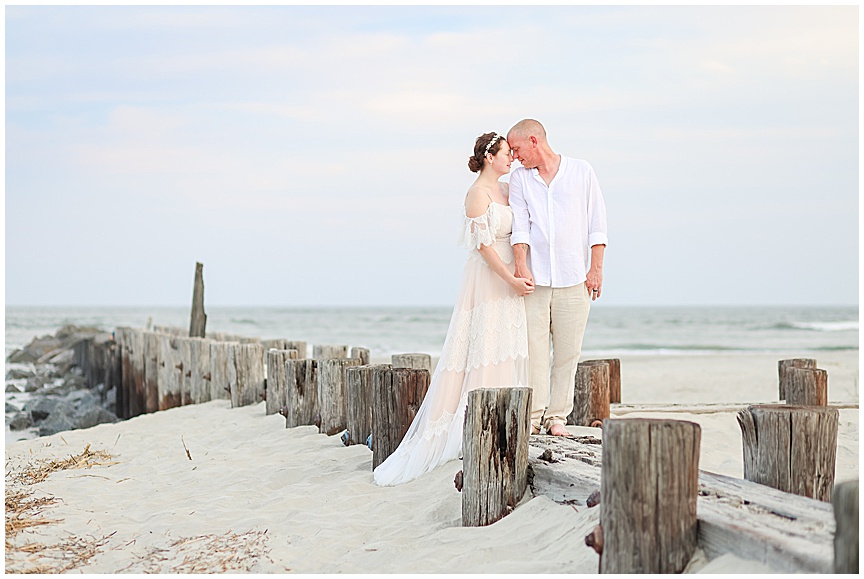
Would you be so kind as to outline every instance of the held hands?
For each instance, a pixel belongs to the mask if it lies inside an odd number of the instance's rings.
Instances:
[[[514,278],[511,285],[520,297],[533,293],[534,289],[534,283],[532,279],[528,279],[523,277],[514,276]]]
[[[529,269],[525,266],[520,264],[517,259],[514,275],[517,278],[522,278],[530,282],[532,289],[534,284],[533,276],[531,274]]]

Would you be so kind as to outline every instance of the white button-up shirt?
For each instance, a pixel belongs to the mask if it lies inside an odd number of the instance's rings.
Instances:
[[[568,287],[580,284],[586,280],[589,266],[591,245],[607,245],[606,208],[595,173],[588,162],[562,156],[558,171],[548,187],[536,169],[518,168],[512,172],[509,182],[509,202],[514,214],[511,244],[525,243],[529,245],[528,264],[537,286]]]

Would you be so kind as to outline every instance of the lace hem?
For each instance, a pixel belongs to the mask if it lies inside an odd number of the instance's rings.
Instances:
[[[508,359],[528,356],[527,329],[523,299],[517,296],[507,296],[498,300],[482,303],[469,310],[454,312],[439,364],[448,371],[462,371],[466,369],[496,364]]]

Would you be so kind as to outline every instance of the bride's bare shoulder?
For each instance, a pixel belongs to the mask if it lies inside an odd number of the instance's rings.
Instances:
[[[484,214],[488,208],[492,200],[491,194],[491,190],[488,186],[482,185],[473,185],[468,191],[466,195],[465,204],[466,216],[470,218],[475,218]]]

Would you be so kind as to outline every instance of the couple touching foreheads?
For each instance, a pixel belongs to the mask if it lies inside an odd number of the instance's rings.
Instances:
[[[479,174],[466,195],[464,225],[459,240],[469,251],[461,285],[442,352],[423,403],[397,450],[374,470],[374,481],[381,486],[405,483],[460,455],[468,391],[483,387],[532,387],[531,429],[534,434],[566,435],[565,422],[573,407],[575,376],[591,301],[601,295],[604,250],[607,240],[605,204],[594,171],[587,162],[556,154],[548,144],[544,127],[538,121],[526,118],[515,125],[505,136],[492,132],[478,136],[467,166]],[[498,180],[509,172],[514,157],[523,165],[510,175],[509,184]]]

